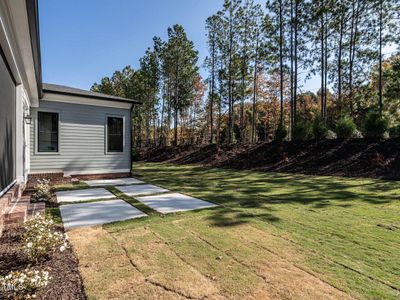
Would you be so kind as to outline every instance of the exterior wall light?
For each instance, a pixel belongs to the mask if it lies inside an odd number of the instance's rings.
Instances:
[[[32,116],[28,114],[25,114],[24,117],[25,123],[29,125],[31,124],[32,120]]]

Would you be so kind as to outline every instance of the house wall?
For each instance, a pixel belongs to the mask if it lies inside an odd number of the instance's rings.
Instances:
[[[52,101],[41,100],[38,108],[32,108],[32,122],[30,135],[31,139],[30,144],[30,172],[56,171],[63,171],[67,174],[75,175],[82,174],[121,173],[130,171],[130,109],[126,108],[121,108],[61,102],[55,99]],[[59,153],[37,153],[37,111],[50,111],[59,112]],[[124,151],[120,153],[106,153],[106,119],[107,115],[120,116],[124,117]]]
[[[0,192],[6,190],[16,179],[16,121],[17,112],[16,109],[16,86],[12,75],[9,71],[8,65],[4,58],[2,49],[0,46],[0,108],[0,167]]]
[[[29,108],[38,104],[38,94],[34,63],[32,55],[31,34],[28,24],[28,19],[25,0],[8,0],[4,1],[0,1],[0,67],[1,71],[0,80],[0,170],[0,199],[16,181],[21,189],[25,187],[26,175],[29,170],[29,160],[26,155],[26,147],[29,143],[29,125],[24,120],[24,115],[29,115]],[[11,82],[6,72],[10,73],[15,86],[12,92],[7,86]],[[3,69],[6,65],[7,72]]]

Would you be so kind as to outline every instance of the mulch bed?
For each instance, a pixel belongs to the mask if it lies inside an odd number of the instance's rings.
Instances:
[[[86,299],[84,291],[83,282],[78,269],[78,261],[72,249],[70,248],[61,253],[58,251],[54,253],[50,259],[34,265],[33,269],[49,271],[51,279],[48,285],[40,290],[36,293],[37,299]],[[11,271],[21,271],[28,267],[29,264],[24,253],[21,249],[22,245],[21,238],[23,231],[22,229],[7,230],[0,239],[0,276],[4,276]],[[1,294],[0,299],[2,299]]]
[[[375,140],[367,139],[359,139],[312,141],[299,141],[245,144],[221,145],[185,145],[174,147],[163,147],[141,151],[141,160],[151,162],[164,162],[180,164],[198,164],[215,167],[275,172],[298,173],[312,175],[322,175],[375,178],[393,180],[400,180],[400,139]]]

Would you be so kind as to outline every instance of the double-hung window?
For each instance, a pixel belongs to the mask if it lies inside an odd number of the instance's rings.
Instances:
[[[108,116],[107,119],[107,152],[123,152],[124,142],[124,119],[121,117]]]
[[[37,137],[38,145],[38,152],[59,152],[59,114],[54,112],[45,112],[41,111],[43,112],[38,112],[38,126],[37,130],[38,138]]]

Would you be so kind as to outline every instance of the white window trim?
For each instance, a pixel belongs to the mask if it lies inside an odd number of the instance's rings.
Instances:
[[[125,144],[126,140],[125,125],[125,116],[123,115],[107,114],[105,117],[105,154],[108,155],[120,155],[124,153],[125,153]],[[114,151],[110,152],[108,150],[108,117],[121,118],[123,119],[123,150],[119,152]]]
[[[61,153],[61,112],[57,110],[47,109],[37,109],[35,113],[35,155],[60,155]],[[58,114],[58,151],[53,151],[49,152],[39,151],[39,147],[38,126],[38,116],[39,112],[43,112],[56,113]]]

